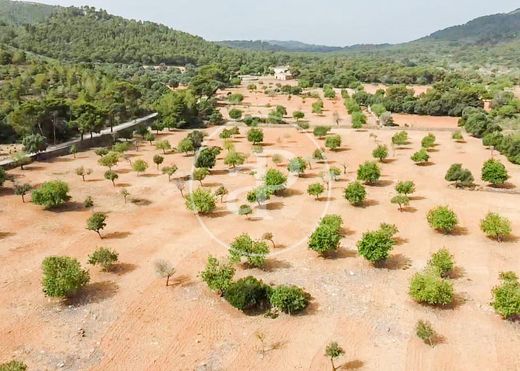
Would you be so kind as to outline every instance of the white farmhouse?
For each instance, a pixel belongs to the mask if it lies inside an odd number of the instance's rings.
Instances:
[[[292,75],[289,66],[278,66],[273,68],[274,72],[274,75],[275,79],[284,81],[287,80],[291,80],[293,76]]]

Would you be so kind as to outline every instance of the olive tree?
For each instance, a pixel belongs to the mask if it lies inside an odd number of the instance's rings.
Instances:
[[[171,150],[171,145],[168,140],[160,140],[155,143],[156,149],[161,150],[162,150],[165,155],[167,151]]]
[[[208,169],[206,168],[200,167],[202,168],[195,168],[192,175],[193,180],[195,180],[199,182],[202,187],[202,182],[210,173]]]
[[[146,161],[139,159],[140,160],[136,160],[132,165],[132,168],[137,174],[139,177],[139,174],[143,173],[147,170],[148,166],[148,164]]]
[[[258,128],[252,128],[248,131],[247,136],[248,141],[254,144],[258,144],[263,142],[264,136],[263,130]]]
[[[317,228],[311,235],[308,242],[308,247],[323,256],[324,256],[338,249],[342,235],[341,236],[342,218],[337,215],[329,215],[322,218]]]
[[[234,151],[229,151],[224,159],[224,164],[231,166],[233,168],[237,167],[235,166],[243,165],[246,159],[246,155],[242,153]]]
[[[158,171],[159,170],[159,166],[164,162],[164,157],[160,155],[154,155],[153,157],[153,161],[156,165]]]
[[[358,250],[359,254],[372,263],[377,265],[385,261],[388,257],[395,244],[393,236],[397,231],[393,226],[383,224],[378,230],[364,233],[361,239],[357,243]]]
[[[76,175],[81,176],[83,181],[85,182],[85,177],[88,175],[92,174],[92,169],[86,168],[83,166],[80,167],[75,169],[75,171]]]
[[[104,174],[105,179],[111,181],[113,185],[114,187],[115,185],[115,179],[116,181],[119,177],[119,176],[115,171],[111,170],[107,170]]]
[[[171,177],[177,172],[178,168],[176,165],[172,165],[170,166],[166,166],[162,168],[162,173],[168,176],[168,180],[169,182],[171,181]]]
[[[224,198],[229,192],[226,187],[225,188],[222,184],[215,192],[215,196],[218,197],[220,197],[222,203]]]
[[[161,259],[154,262],[154,264],[155,270],[157,275],[162,278],[166,278],[166,285],[168,288],[170,279],[175,273],[175,269],[171,264],[170,262]]]
[[[397,204],[399,208],[399,211],[403,212],[403,206],[408,206],[410,202],[410,200],[408,196],[403,194],[398,194],[393,197],[392,196],[391,203],[393,204]]]
[[[247,201],[253,203],[253,202],[257,202],[260,207],[263,202],[264,202],[270,199],[272,192],[270,188],[264,185],[262,185],[248,192],[247,197]]]
[[[307,168],[307,161],[306,161],[301,157],[296,157],[292,159],[291,159],[289,163],[287,168],[289,172],[294,173],[300,176],[304,173]]]
[[[322,193],[323,194],[325,190],[325,187],[320,183],[313,183],[308,186],[307,193],[312,196],[316,196],[315,197],[317,201]]]
[[[454,292],[452,283],[444,279],[434,272],[430,271],[416,273],[410,281],[409,294],[416,302],[432,305],[438,305],[443,306],[451,304],[453,301]]]
[[[427,151],[424,148],[416,152],[411,156],[411,160],[415,162],[418,165],[423,165],[429,162],[430,156]]]
[[[471,171],[462,167],[462,164],[453,164],[448,170],[445,176],[445,180],[451,182],[455,182],[456,187],[459,188],[469,187],[473,185],[474,179],[473,174],[472,176]]]
[[[32,190],[32,186],[30,184],[26,183],[22,184],[17,184],[17,182],[14,186],[14,189],[15,195],[20,196],[21,196],[23,204],[24,202],[25,204],[25,195],[31,191]]]
[[[415,183],[412,181],[400,181],[396,184],[395,188],[396,192],[400,194],[407,195],[413,194],[415,191]]]
[[[340,146],[341,148],[342,141],[340,136],[338,135],[330,135],[329,137],[328,135],[325,141],[325,147],[328,148],[333,151],[337,150]]]
[[[435,344],[435,340],[437,336],[437,335],[431,324],[427,321],[419,320],[416,325],[416,335],[427,344],[433,347]]]

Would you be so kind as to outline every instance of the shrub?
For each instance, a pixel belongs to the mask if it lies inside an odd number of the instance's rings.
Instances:
[[[188,195],[185,202],[187,208],[192,211],[199,214],[208,214],[212,212],[216,207],[215,196],[208,190],[199,188]]]
[[[248,205],[246,204],[242,204],[244,205],[240,205],[238,212],[239,215],[243,215],[248,216],[252,214],[253,212],[252,208]]]
[[[242,311],[247,310],[264,307],[268,302],[270,291],[270,287],[259,280],[251,276],[248,276],[230,284],[224,293],[224,298],[234,307]]]
[[[488,213],[485,218],[481,221],[480,226],[481,229],[488,237],[493,238],[500,242],[505,238],[511,234],[511,224],[510,220],[495,213]]]
[[[106,167],[108,167],[110,171],[114,166],[116,166],[119,161],[119,156],[121,155],[117,152],[112,152],[114,151],[110,152],[109,152],[101,157],[98,161],[99,165]]]
[[[499,315],[506,319],[513,319],[520,316],[520,284],[516,275],[512,272],[508,272],[504,273],[501,273],[501,284],[493,288],[492,291],[493,300],[491,305]]]
[[[352,127],[355,129],[359,129],[363,127],[367,122],[367,118],[365,114],[361,111],[355,111],[351,114],[352,120]]]
[[[227,288],[232,284],[232,280],[235,273],[235,269],[229,263],[225,263],[221,262],[216,258],[212,256],[209,256],[205,269],[200,274],[202,279],[208,286],[212,290],[222,295],[226,292]]]
[[[321,99],[313,103],[312,104],[312,113],[319,114],[317,115],[322,114],[324,106],[323,101],[321,101]]]
[[[473,185],[474,179],[473,175],[471,173],[468,169],[464,169],[461,164],[453,164],[448,170],[445,176],[445,180],[452,182],[455,182],[456,187],[460,188],[467,187]]]
[[[247,201],[253,203],[253,202],[257,202],[259,206],[264,202],[270,199],[272,192],[269,187],[268,187],[264,185],[254,189],[247,194]]]
[[[4,168],[2,167],[0,167],[0,186],[2,186],[7,179],[7,174]]]
[[[238,165],[240,165],[244,164],[246,157],[247,156],[239,152],[233,151],[229,151],[224,160],[224,164],[228,165],[234,168]]]
[[[196,159],[195,164],[195,168],[205,168],[210,169],[214,167],[216,163],[216,159],[218,155],[222,152],[220,147],[212,147],[210,148],[205,148],[200,151]]]
[[[449,277],[450,272],[452,272],[455,263],[454,262],[453,257],[448,250],[443,248],[433,254],[428,263],[429,268],[433,269],[433,271],[443,278]]]
[[[307,168],[307,161],[306,161],[301,157],[296,157],[292,159],[291,159],[289,163],[287,168],[289,172],[297,174],[299,176],[303,174]]]
[[[33,191],[31,197],[34,204],[43,206],[47,209],[53,208],[61,205],[66,202],[72,198],[68,195],[69,189],[68,183],[58,180],[43,183],[41,186]]]
[[[406,145],[408,142],[408,133],[405,131],[401,131],[393,135],[392,139],[392,143],[397,146],[399,146]]]
[[[266,173],[264,178],[264,182],[266,186],[267,186],[274,192],[276,192],[285,189],[286,184],[287,180],[287,177],[277,169],[269,169]]]
[[[26,371],[28,367],[27,366],[26,364],[20,361],[14,360],[8,362],[0,364],[0,371]]]
[[[42,281],[43,291],[47,296],[65,298],[73,295],[90,281],[90,277],[88,271],[82,269],[78,260],[69,257],[51,256],[44,259],[42,263],[43,278]]]
[[[458,142],[462,142],[464,139],[461,131],[459,130],[458,130],[454,132],[452,136],[452,139]]]
[[[450,209],[446,206],[439,206],[430,210],[427,215],[427,220],[430,226],[435,229],[445,234],[449,234],[454,230],[458,223],[457,215]]]
[[[92,265],[101,265],[104,271],[109,271],[112,267],[114,263],[118,261],[118,253],[113,250],[104,247],[100,247],[94,251],[88,258],[88,263]]]
[[[162,150],[164,155],[165,154],[167,153],[165,152],[171,149],[171,145],[168,140],[159,140],[161,141],[157,141],[155,145],[157,150]]]
[[[395,244],[395,241],[392,237],[394,233],[389,233],[389,229],[381,228],[378,230],[364,233],[361,239],[357,244],[359,254],[369,261],[375,264],[379,264],[387,259],[390,251],[392,250]]]
[[[300,111],[294,111],[293,114],[293,118],[297,120],[298,121],[304,118],[305,116],[304,112]]]
[[[229,249],[230,261],[234,263],[240,263],[243,257],[245,257],[249,265],[253,267],[261,267],[265,264],[266,256],[269,252],[269,249],[267,245],[264,241],[255,241],[248,235],[244,233],[236,238],[231,244]]]
[[[453,299],[453,287],[451,283],[432,272],[425,272],[421,273],[416,273],[412,278],[410,282],[409,294],[416,302],[432,305],[439,305],[444,306],[452,303]]]
[[[363,181],[367,184],[373,184],[377,182],[381,176],[381,172],[379,167],[376,162],[371,162],[367,161],[359,166],[357,173],[357,180]]]
[[[344,193],[345,198],[354,206],[358,206],[362,205],[366,197],[367,192],[366,191],[365,187],[359,182],[353,182],[348,185],[345,190]]]
[[[397,194],[399,195],[395,195],[391,200],[392,205],[393,204],[397,204],[399,208],[399,211],[403,211],[403,206],[408,206],[410,202],[410,201],[409,197],[403,194]]]
[[[140,160],[136,160],[132,165],[132,169],[139,175],[140,173],[144,173],[148,167],[148,163],[146,161],[139,159]]]
[[[86,229],[89,230],[94,231],[98,234],[101,239],[102,237],[99,231],[106,227],[106,222],[107,214],[106,214],[102,212],[95,212],[87,221],[87,225]]]
[[[192,152],[194,153],[196,150],[195,145],[194,147],[193,141],[189,138],[185,138],[181,140],[178,145],[178,150],[179,152],[187,154],[187,153]]]
[[[321,138],[325,137],[329,132],[331,129],[331,127],[327,126],[316,126],[315,128],[314,126],[313,132],[314,136]]]
[[[244,112],[238,109],[234,108],[229,111],[229,117],[234,120],[238,120],[242,117],[243,113]]]
[[[310,295],[301,288],[294,286],[281,285],[272,289],[270,296],[270,302],[272,306],[276,308],[285,313],[292,314],[300,312],[308,306]]]
[[[414,193],[415,191],[415,183],[412,181],[399,181],[394,189],[400,194],[408,195]]]
[[[313,183],[308,186],[307,193],[312,196],[315,196],[317,200],[319,199],[320,195],[324,193],[325,189],[325,187],[320,183]]]
[[[411,156],[411,160],[418,164],[424,164],[428,162],[430,157],[428,153],[425,149],[421,149],[420,151],[416,152]]]
[[[85,208],[92,208],[94,206],[94,202],[92,197],[91,196],[87,196],[85,199],[83,204]]]
[[[252,128],[248,131],[247,136],[248,141],[254,144],[262,143],[263,142],[264,136],[262,129],[256,128]]]
[[[437,335],[432,326],[429,322],[425,321],[419,320],[416,325],[416,335],[427,344],[431,346],[434,346],[434,342]]]
[[[434,147],[435,145],[436,137],[432,134],[430,133],[422,139],[421,144],[424,149],[429,149]]]
[[[195,180],[199,182],[202,187],[202,182],[210,173],[209,169],[202,167],[198,168],[195,168],[192,175],[193,180]]]
[[[486,161],[483,165],[482,170],[482,177],[481,175],[482,180],[490,183],[494,186],[504,184],[509,178],[508,172],[503,164],[499,160],[491,159]]]
[[[326,216],[321,221],[319,225],[309,238],[308,247],[321,255],[325,255],[338,249],[341,238],[341,227],[342,221],[339,216]]]
[[[219,186],[219,187],[215,192],[215,196],[221,198],[221,202],[223,202],[223,200],[224,196],[228,194],[230,192],[223,186]]]
[[[48,146],[47,139],[40,134],[31,134],[26,136],[22,139],[23,151],[27,153],[38,153],[46,150]]]
[[[162,173],[168,175],[168,181],[171,181],[171,177],[177,172],[178,168],[176,165],[172,165],[170,166],[166,166],[161,169]]]
[[[385,145],[379,145],[373,150],[372,155],[372,156],[382,162],[388,157],[388,147]]]
[[[333,151],[337,150],[340,146],[341,148],[342,141],[340,136],[338,135],[332,135],[327,137],[325,143],[325,147],[328,148]]]

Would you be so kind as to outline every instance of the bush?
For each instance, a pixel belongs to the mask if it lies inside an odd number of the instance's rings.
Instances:
[[[328,148],[333,151],[337,150],[340,146],[341,148],[342,141],[340,136],[338,135],[332,135],[327,137],[325,143],[325,147]]]
[[[453,133],[452,138],[452,139],[458,142],[462,142],[464,139],[461,131],[459,130]]]
[[[388,147],[385,145],[379,145],[373,150],[372,155],[372,156],[382,162],[388,157]]]
[[[327,126],[316,126],[313,130],[314,137],[315,136],[321,138],[325,137],[329,132],[331,129],[331,127]]]
[[[430,226],[435,229],[445,234],[449,234],[454,230],[458,223],[458,220],[456,215],[452,210],[445,206],[439,206],[430,210],[427,215],[427,220]]]
[[[229,249],[230,261],[234,263],[240,263],[243,257],[245,257],[249,265],[253,267],[261,267],[265,264],[266,256],[269,252],[269,249],[267,245],[264,241],[253,241],[250,236],[244,233],[236,238],[231,244]]]
[[[357,173],[357,179],[364,182],[368,184],[373,184],[377,182],[381,176],[381,172],[379,166],[374,162],[368,162],[368,161],[363,164],[359,166]]]
[[[388,231],[390,230],[384,227],[378,230],[364,233],[361,239],[357,244],[359,254],[369,261],[375,264],[379,264],[387,259],[391,250],[392,250],[395,244],[395,240],[392,238],[394,234]]]
[[[451,283],[432,272],[426,272],[422,273],[417,273],[411,278],[409,293],[412,298],[417,302],[432,305],[439,305],[444,306],[452,303],[453,299],[453,287]]]
[[[224,293],[224,298],[234,307],[242,311],[265,307],[268,302],[270,291],[270,287],[259,280],[251,276],[248,276],[230,284]]]
[[[47,209],[53,208],[61,205],[66,202],[72,198],[68,195],[69,189],[68,183],[58,180],[43,183],[39,188],[35,189],[32,193],[32,201],[34,204],[43,206]]]
[[[367,118],[365,114],[361,111],[355,111],[351,114],[352,120],[352,127],[355,129],[359,129],[363,127],[367,122]]]
[[[400,194],[408,195],[414,193],[415,191],[415,185],[413,181],[399,181],[394,189]]]
[[[308,246],[311,249],[317,252],[321,255],[325,255],[338,249],[341,238],[341,227],[342,221],[341,217],[334,215],[330,215],[325,217],[321,220],[320,224],[312,234],[309,239]]]
[[[272,306],[276,308],[285,313],[292,314],[300,312],[308,306],[310,295],[303,290],[303,289],[296,286],[291,286],[281,285],[272,289],[270,296],[270,302]]]
[[[428,263],[429,268],[433,269],[433,271],[437,273],[440,277],[445,278],[449,276],[450,272],[452,272],[455,263],[454,262],[453,257],[448,250],[443,248],[433,254],[431,258]]]
[[[493,238],[500,242],[505,238],[511,234],[512,229],[510,220],[495,213],[488,213],[485,218],[481,221],[480,226],[481,229],[488,237]]]
[[[243,113],[244,112],[238,109],[234,108],[229,111],[229,117],[234,120],[238,120],[242,117]]]
[[[214,167],[216,163],[216,159],[217,157],[220,153],[221,149],[218,147],[213,147],[209,148],[205,148],[200,151],[196,159],[195,163],[195,167],[198,168],[205,168],[210,169]]]
[[[194,147],[193,141],[189,138],[185,138],[181,140],[178,145],[178,151],[186,154],[190,152],[195,152],[196,150],[195,145]]]
[[[206,283],[211,290],[215,291],[221,295],[225,294],[224,293],[231,284],[235,273],[235,269],[228,263],[221,262],[213,256],[209,256],[205,269],[201,272],[201,276],[202,280]]]
[[[319,199],[320,195],[324,193],[325,189],[325,187],[320,183],[309,184],[307,191],[308,194],[317,198],[315,199]]]
[[[301,157],[296,157],[292,159],[291,159],[289,163],[287,168],[289,172],[297,174],[299,176],[303,174],[307,168],[307,162]]]
[[[512,319],[520,317],[520,284],[516,275],[512,272],[507,272],[505,273],[501,273],[501,284],[492,289],[493,302],[491,302],[491,305],[499,315],[506,319]]]
[[[482,168],[482,174],[481,179],[492,184],[493,186],[500,185],[504,184],[509,178],[508,172],[503,164],[498,160],[492,159],[488,159],[484,164]]]
[[[238,165],[240,165],[244,164],[246,157],[247,156],[239,152],[233,151],[229,151],[226,156],[224,160],[224,164],[228,165],[234,168]]]
[[[138,176],[140,173],[144,173],[148,167],[148,163],[145,161],[140,159],[133,162],[132,167],[133,170],[138,173]]]
[[[256,128],[252,128],[248,131],[247,135],[248,141],[254,144],[262,143],[264,136],[262,129]]]
[[[100,247],[93,252],[88,258],[88,263],[92,265],[101,265],[104,271],[109,271],[114,263],[118,261],[118,253],[113,250],[102,247]]]
[[[91,196],[87,196],[85,199],[83,204],[85,208],[92,208],[94,206],[94,202],[92,197]]]
[[[208,214],[212,212],[216,208],[216,204],[215,197],[210,191],[202,188],[198,188],[198,189],[189,194],[186,198],[185,204],[188,209],[196,213],[203,214]]]
[[[43,291],[47,296],[65,298],[74,295],[77,291],[88,283],[90,279],[88,271],[82,269],[79,261],[73,258],[67,257],[52,256],[44,259],[42,265],[43,277],[42,281]]]
[[[422,139],[421,144],[424,149],[429,149],[434,147],[435,146],[436,136],[430,133]]]
[[[253,212],[252,208],[248,205],[246,204],[242,204],[244,205],[240,205],[238,212],[239,215],[243,215],[248,216],[252,214]]]
[[[392,139],[392,143],[397,146],[399,146],[406,145],[408,142],[408,133],[405,131],[401,131],[393,135]]]
[[[46,150],[48,146],[47,139],[40,134],[31,134],[26,136],[22,139],[23,151],[27,153],[38,153]]]
[[[418,164],[423,164],[428,162],[430,157],[428,153],[425,149],[421,149],[420,151],[416,152],[411,156],[411,160]]]
[[[270,199],[272,192],[269,187],[268,187],[264,185],[254,189],[247,194],[247,201],[253,203],[253,202],[257,202],[259,206],[264,202]]]
[[[0,364],[0,371],[26,371],[28,367],[27,366],[26,364],[20,361],[14,360],[8,362]]]
[[[432,326],[430,323],[425,321],[419,320],[416,325],[416,335],[427,344],[431,345],[429,346],[434,346],[434,342],[437,335]]]
[[[366,191],[365,187],[359,182],[353,182],[348,185],[345,189],[344,193],[344,197],[354,206],[358,206],[362,205],[366,197],[367,192]]]
[[[460,188],[472,186],[474,181],[474,178],[469,169],[463,169],[461,164],[453,164],[448,170],[445,176],[445,180],[452,182],[455,182],[456,187]]]
[[[264,178],[264,182],[266,186],[267,186],[274,192],[276,192],[285,189],[286,184],[287,180],[287,177],[277,169],[269,169],[266,173]]]

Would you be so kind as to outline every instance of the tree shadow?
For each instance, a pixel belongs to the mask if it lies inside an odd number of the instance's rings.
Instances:
[[[264,204],[265,209],[270,210],[280,210],[284,207],[284,203],[282,202],[271,202],[265,205]]]
[[[111,281],[103,281],[90,284],[86,286],[79,292],[74,296],[70,298],[65,301],[66,304],[71,305],[81,306],[93,303],[98,303],[111,298],[118,292],[119,286],[115,282]]]
[[[393,238],[397,246],[400,246],[405,244],[409,242],[409,240],[405,238],[399,237],[395,237]]]
[[[395,162],[398,160],[395,158],[388,158],[384,160],[381,162],[385,164],[390,164]]]
[[[215,211],[209,214],[203,216],[206,216],[210,218],[218,218],[226,216],[231,214],[233,213],[226,209],[222,210]]]
[[[465,276],[466,272],[466,271],[463,267],[459,266],[455,266],[451,271],[448,276],[451,279],[459,279]]]
[[[460,226],[456,226],[454,229],[449,235],[458,236],[464,236],[468,234],[468,229],[465,227]]]
[[[118,174],[126,174],[131,172],[131,170],[129,169],[117,169],[115,172]]]
[[[380,204],[379,201],[378,201],[374,199],[369,199],[371,200],[365,200],[362,205],[363,208],[374,206],[376,206]]]
[[[301,195],[303,194],[303,192],[299,190],[288,188],[286,189],[285,189],[281,192],[280,192],[282,196],[289,197]]]
[[[334,197],[318,197],[320,198],[316,199],[316,201],[333,201],[337,199]]]
[[[81,211],[85,210],[84,204],[80,202],[74,201],[70,202],[70,201],[56,207],[45,209],[48,211],[55,212],[53,213],[66,212]]]
[[[113,265],[110,271],[111,272],[116,274],[119,276],[129,273],[133,271],[137,268],[137,265],[128,263],[118,263]]]
[[[411,266],[411,259],[402,254],[395,254],[393,255],[392,255],[387,259],[383,265],[384,268],[391,270],[406,270],[410,268]]]
[[[509,182],[507,182],[501,185],[492,186],[494,185],[489,186],[492,188],[499,189],[515,189],[516,187],[515,185]]]
[[[140,198],[133,198],[129,201],[134,204],[138,206],[148,206],[153,203],[149,200]]]
[[[418,201],[425,200],[426,198],[422,196],[409,196],[409,199],[412,201]]]
[[[103,236],[103,239],[124,239],[131,235],[131,232],[113,232]]]
[[[417,166],[426,167],[432,166],[436,164],[435,163],[430,161],[426,161],[426,162],[417,163]]]
[[[341,247],[336,250],[337,251],[332,252],[326,256],[325,257],[325,258],[330,259],[338,259],[353,258],[357,256],[357,251],[350,249],[348,249]]]
[[[299,178],[306,179],[315,178],[319,176],[319,174],[314,173],[310,172],[309,173],[305,173],[300,175]]]
[[[339,366],[338,369],[349,370],[353,370],[362,368],[364,366],[364,362],[363,362],[359,360],[355,360],[347,362],[344,364]]]
[[[375,183],[371,184],[368,185],[375,187],[384,187],[389,186],[393,184],[393,181],[389,180],[380,180]]]
[[[103,181],[103,179],[87,179],[86,178],[85,183],[92,183],[99,182]]]
[[[292,267],[292,266],[289,262],[281,260],[274,258],[268,258],[263,268],[263,270],[267,272],[271,272],[282,269],[288,269]]]
[[[222,169],[218,170],[212,169],[211,171],[211,175],[225,175],[229,174],[230,170],[228,169]]]
[[[218,187],[222,185],[222,183],[212,182],[214,183],[207,183],[205,182],[203,186],[208,188]]]
[[[520,239],[518,236],[511,234],[509,234],[509,235],[503,238],[502,242],[511,243],[518,242]]]
[[[60,162],[71,162],[75,160],[73,158],[61,157],[57,157],[52,160],[48,162],[51,162],[49,163]]]
[[[15,233],[9,232],[0,232],[0,240],[10,237],[15,235]]]
[[[175,286],[186,287],[194,284],[190,276],[188,275],[180,275],[169,281]]]
[[[406,206],[402,208],[402,212],[410,213],[414,213],[418,211],[418,209],[414,207],[410,206]]]
[[[126,188],[132,185],[128,183],[116,183],[116,188]]]
[[[139,175],[139,177],[152,178],[154,178],[160,176],[160,174],[148,173],[144,174]]]

